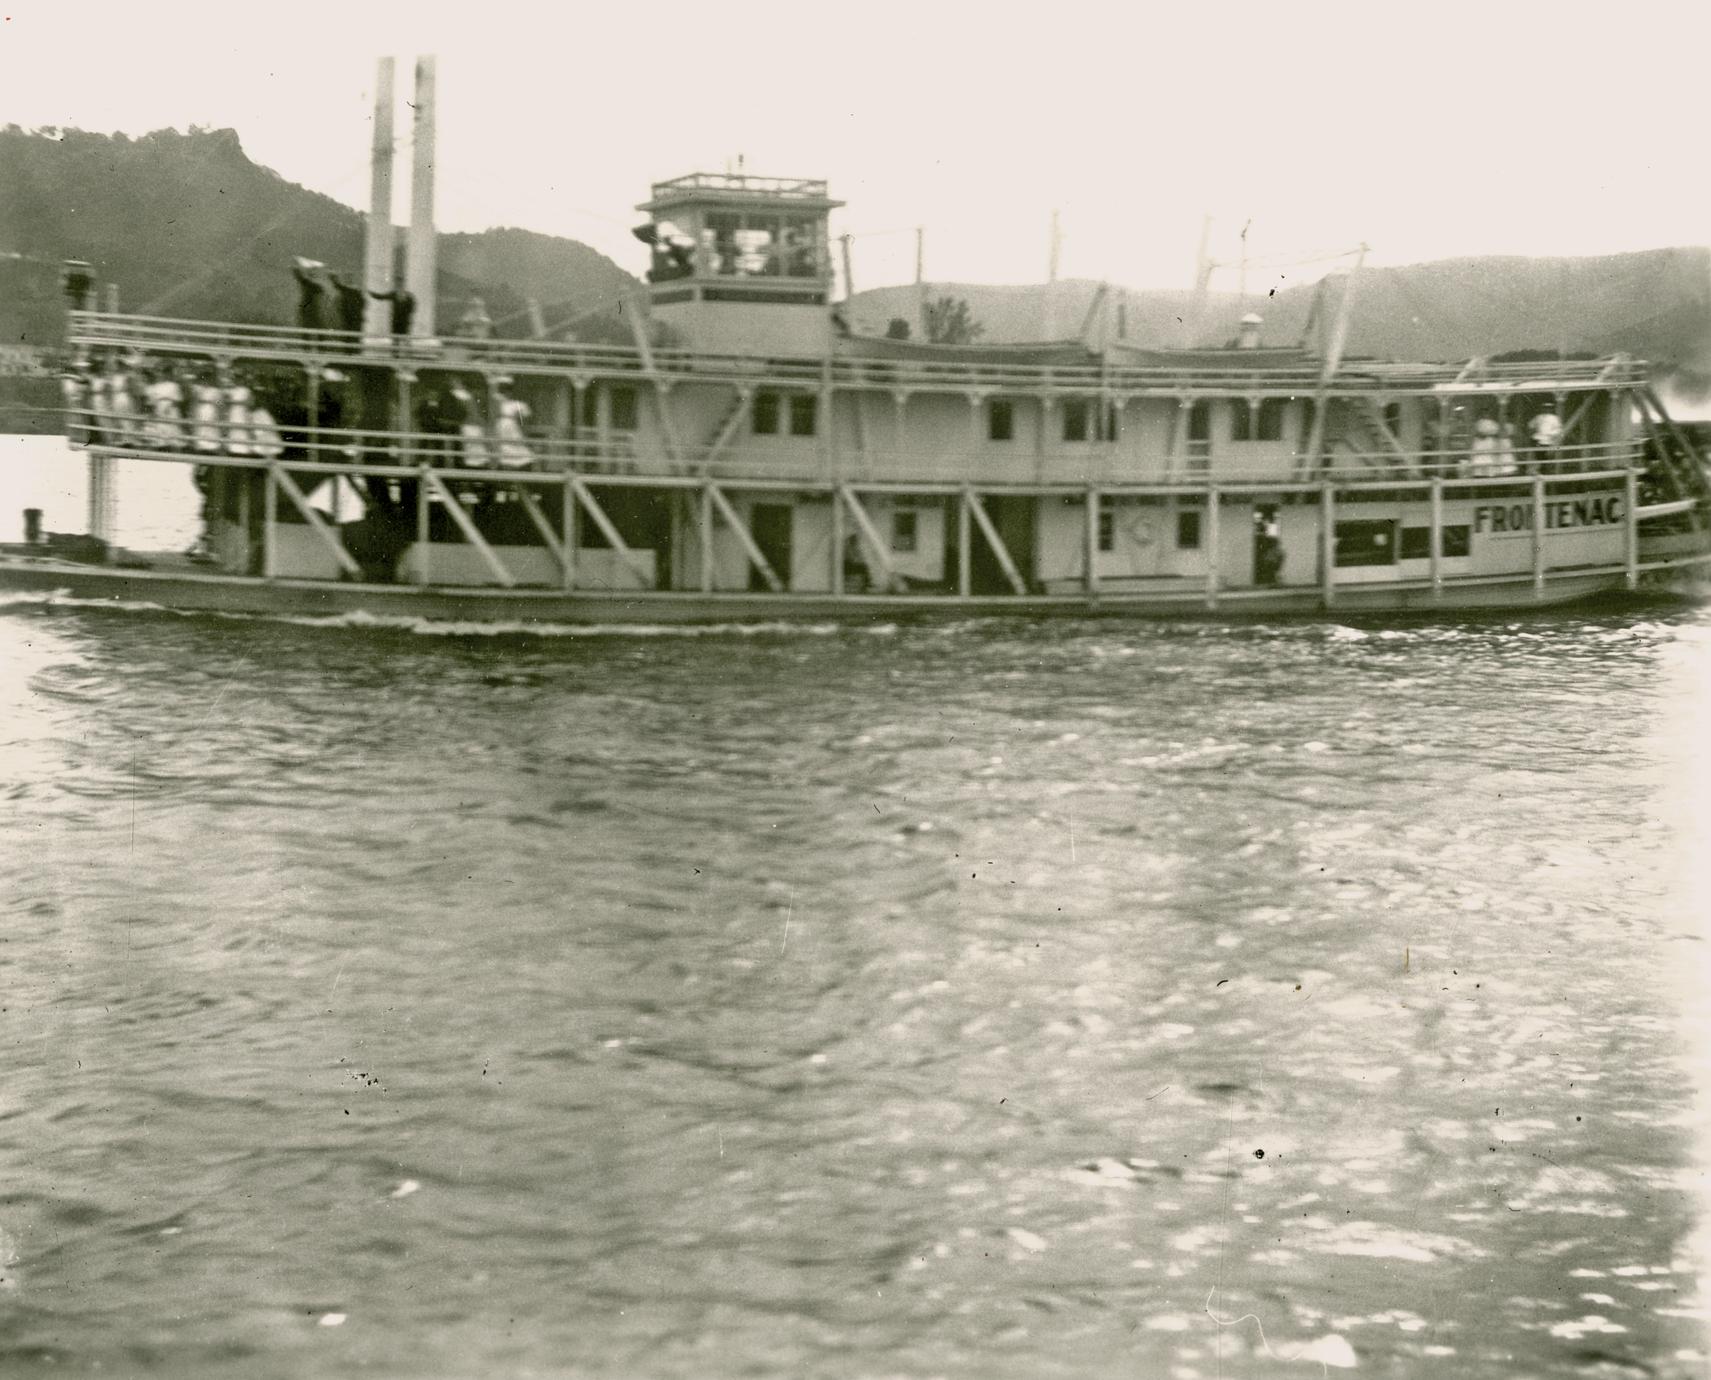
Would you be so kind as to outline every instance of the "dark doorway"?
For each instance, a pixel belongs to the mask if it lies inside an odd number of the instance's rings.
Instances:
[[[1006,548],[1025,585],[1031,585],[1034,562],[1035,499],[1028,496],[985,496],[981,500],[993,527]],[[971,525],[971,584],[973,593],[1013,595],[1015,591],[977,522]]]
[[[750,529],[755,544],[787,590],[791,586],[792,532],[793,507],[788,504],[765,503],[754,505],[750,510]],[[763,591],[768,589],[764,576],[751,564],[748,588],[752,591]]]

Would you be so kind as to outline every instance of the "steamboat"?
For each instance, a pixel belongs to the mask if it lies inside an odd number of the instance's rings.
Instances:
[[[935,344],[855,333],[835,295],[828,216],[839,206],[822,180],[698,173],[653,185],[639,236],[653,245],[644,311],[628,309],[629,344],[496,338],[477,315],[444,332],[436,321],[432,183],[433,63],[417,65],[411,223],[395,278],[390,60],[382,61],[363,303],[356,316],[289,327],[156,318],[97,309],[87,266],[68,265],[67,429],[90,470],[89,534],[0,550],[0,586],[195,610],[554,623],[889,618],[926,612],[1151,616],[1382,614],[1415,610],[1508,610],[1562,604],[1689,576],[1711,560],[1711,491],[1693,441],[1668,417],[1638,359],[1554,356],[1419,363],[1352,358],[1343,349],[1352,289],[1318,315],[1315,339],[1267,347],[1255,317],[1225,349],[1134,348],[1095,311],[1077,339],[1030,345]],[[205,538],[193,554],[127,552],[114,545],[114,466],[121,458],[184,467],[203,493]]]

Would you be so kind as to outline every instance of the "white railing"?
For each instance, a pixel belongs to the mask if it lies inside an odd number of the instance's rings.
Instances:
[[[1238,351],[1226,362],[1207,363],[1203,351],[1191,362],[1140,365],[1089,360],[1086,365],[1009,363],[995,353],[983,357],[882,359],[851,355],[758,357],[658,348],[645,353],[635,347],[559,341],[365,336],[357,333],[73,311],[68,336],[74,347],[259,359],[368,362],[449,370],[499,368],[589,377],[606,376],[751,384],[769,381],[805,388],[883,389],[934,388],[971,394],[1064,392],[1103,396],[1148,393],[1188,396],[1197,393],[1310,396],[1320,387],[1320,367],[1314,360],[1289,366],[1244,364]],[[1437,395],[1499,391],[1574,391],[1641,383],[1647,375],[1642,362],[1621,358],[1490,365],[1473,370],[1462,364],[1346,363],[1334,380],[1334,392],[1429,392]]]
[[[201,463],[305,463],[345,469],[352,473],[403,474],[424,466],[455,471],[482,482],[574,474],[675,480],[704,478],[813,486],[834,482],[1034,489],[1087,487],[1193,489],[1244,487],[1251,490],[1315,489],[1328,481],[1339,488],[1395,488],[1441,480],[1500,486],[1542,475],[1553,480],[1620,474],[1644,468],[1648,457],[1643,442],[1563,446],[1547,454],[1519,454],[1498,470],[1462,451],[1424,451],[1370,458],[1361,468],[1249,469],[1214,465],[1203,457],[1123,454],[1109,447],[995,463],[991,457],[955,452],[892,449],[841,453],[828,459],[816,455],[770,453],[766,446],[730,449],[694,445],[669,454],[629,433],[511,436],[291,427],[259,432],[248,422],[196,421],[166,422],[137,413],[120,416],[85,408],[65,412],[71,444],[144,458]]]

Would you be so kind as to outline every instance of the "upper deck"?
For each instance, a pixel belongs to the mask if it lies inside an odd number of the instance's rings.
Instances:
[[[1642,385],[1649,376],[1646,363],[1628,356],[1523,362],[1466,361],[1425,363],[1346,359],[1327,380],[1318,359],[1296,351],[1095,351],[1061,346],[1062,362],[1020,362],[1004,347],[913,346],[906,354],[862,337],[835,337],[830,354],[764,356],[538,339],[376,338],[345,332],[82,311],[70,312],[67,339],[72,348],[234,361],[298,362],[308,368],[342,361],[395,370],[437,369],[565,377],[575,380],[635,376],[666,387],[682,381],[908,393],[944,392],[978,396],[995,393],[1110,397],[1306,395],[1322,389],[1333,395],[1473,395],[1520,391],[1583,392]]]

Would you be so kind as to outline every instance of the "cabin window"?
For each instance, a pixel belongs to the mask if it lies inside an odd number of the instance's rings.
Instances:
[[[1112,441],[1119,439],[1121,409],[1115,404],[1108,404],[1105,408],[1103,414],[1103,430],[1101,440]]]
[[[912,509],[894,509],[892,515],[891,549],[895,553],[912,553],[917,550],[918,532],[918,513]]]
[[[629,432],[638,429],[638,397],[636,388],[628,385],[616,385],[610,388],[610,426],[612,430]]]
[[[1245,442],[1253,439],[1252,410],[1247,400],[1232,400],[1230,405],[1231,413],[1230,439],[1234,442]]]
[[[1084,442],[1089,439],[1089,408],[1086,400],[1073,399],[1063,402],[1063,439],[1067,442]]]
[[[1279,441],[1283,438],[1285,421],[1289,399],[1285,398],[1268,398],[1261,401],[1257,416],[1256,439],[1260,441]]]
[[[1335,527],[1335,553],[1334,562],[1337,567],[1363,567],[1393,565],[1397,559],[1397,522],[1393,520],[1355,520],[1336,522]]]
[[[1190,458],[1203,460],[1211,454],[1210,409],[1209,403],[1203,400],[1193,403],[1188,412],[1186,452]]]
[[[780,398],[777,393],[763,391],[755,394],[752,403],[752,430],[755,435],[777,435],[779,431]]]
[[[1014,409],[1012,401],[1008,399],[991,399],[988,404],[988,438],[994,441],[1011,441],[1014,437]]]
[[[816,432],[817,398],[811,395],[795,395],[790,398],[789,414],[790,426],[790,434],[794,436],[814,436]]]
[[[1099,552],[1110,552],[1114,550],[1115,542],[1115,513],[1110,508],[1102,508],[1097,515],[1097,534],[1096,547]]]
[[[1202,513],[1198,510],[1188,509],[1177,512],[1176,531],[1176,544],[1178,549],[1186,550],[1199,549],[1201,545]]]
[[[1402,417],[1403,411],[1401,403],[1393,402],[1385,405],[1382,410],[1382,416],[1384,425],[1390,433],[1400,443],[1402,428]]]
[[[1430,558],[1430,527],[1407,527],[1402,529],[1400,543],[1400,558],[1404,560],[1422,560]],[[1444,526],[1441,530],[1441,553],[1445,558],[1464,557],[1470,555],[1470,527],[1466,524]]]

